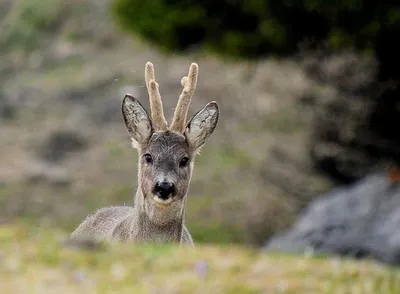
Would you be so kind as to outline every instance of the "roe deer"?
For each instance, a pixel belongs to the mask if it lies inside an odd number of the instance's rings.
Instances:
[[[147,61],[145,69],[145,80],[149,96],[151,112],[151,119],[139,101],[126,93],[122,103],[122,115],[128,132],[131,137],[133,147],[138,150],[138,187],[135,197],[134,206],[116,206],[103,208],[86,218],[71,235],[72,239],[83,237],[98,240],[138,242],[174,242],[194,246],[192,238],[184,223],[187,194],[192,174],[195,156],[214,130],[218,122],[219,112],[218,104],[214,101],[207,104],[186,123],[186,118],[189,106],[197,84],[198,66],[195,62],[190,65],[188,76],[181,79],[183,90],[179,98],[172,122],[169,128],[165,119],[158,84],[155,80],[153,64]]]

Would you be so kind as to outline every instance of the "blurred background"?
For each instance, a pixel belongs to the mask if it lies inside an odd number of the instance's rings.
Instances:
[[[120,103],[126,92],[133,94],[148,108],[148,98],[144,85],[144,65],[148,60],[154,63],[166,114],[169,122],[181,90],[180,82],[192,61],[199,63],[200,75],[189,117],[209,101],[216,100],[220,105],[221,114],[218,127],[197,159],[188,200],[187,224],[196,242],[233,243],[262,246],[272,237],[285,231],[295,223],[299,215],[313,200],[340,186],[341,192],[374,174],[386,175],[393,185],[398,182],[397,167],[400,163],[399,35],[400,31],[400,6],[394,1],[345,0],[341,1],[211,0],[0,0],[0,222],[28,221],[35,224],[51,223],[71,232],[87,215],[104,206],[132,204],[137,182],[137,153],[132,148],[120,114]]]

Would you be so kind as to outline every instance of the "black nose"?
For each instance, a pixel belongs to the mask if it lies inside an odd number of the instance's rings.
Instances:
[[[162,182],[156,184],[155,190],[159,198],[166,200],[167,199],[174,193],[175,189],[175,187],[173,183],[169,182]]]

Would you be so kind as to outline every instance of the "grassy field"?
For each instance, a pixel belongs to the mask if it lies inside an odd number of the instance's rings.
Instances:
[[[331,182],[310,170],[306,149],[307,136],[310,123],[309,111],[299,105],[300,98],[321,88],[306,77],[297,62],[267,60],[252,64],[224,61],[202,54],[164,56],[152,48],[117,31],[106,13],[109,0],[65,1],[55,1],[0,0],[0,44],[3,51],[0,67],[1,99],[15,107],[15,117],[1,122],[0,169],[0,294],[58,293],[355,293],[400,293],[400,271],[372,263],[329,258],[267,254],[237,244],[263,245],[268,237],[285,228],[292,222],[299,209],[314,195],[329,188]],[[160,82],[166,114],[170,117],[181,89],[179,81],[193,59],[200,64],[201,73],[191,113],[210,101],[218,101],[222,113],[218,128],[197,160],[188,201],[187,224],[198,245],[194,250],[169,246],[102,245],[95,249],[81,250],[63,245],[69,234],[86,215],[106,205],[131,204],[136,182],[137,155],[130,147],[130,142],[121,120],[119,105],[125,91],[133,91],[147,107],[147,96],[143,87],[143,66],[148,59],[154,62]],[[47,162],[38,155],[47,148],[44,142],[56,132],[70,130],[87,141],[87,149],[70,156],[60,163]],[[65,185],[59,185],[54,177],[59,174]]]
[[[116,30],[107,13],[108,0],[64,1],[12,0],[0,0],[0,41],[2,56],[0,67],[0,103],[10,103],[15,109],[15,118],[1,120],[0,173],[0,294],[63,293],[335,293],[400,293],[400,271],[366,261],[354,261],[330,258],[266,254],[237,244],[263,245],[268,237],[286,228],[309,199],[330,187],[331,183],[309,167],[306,145],[311,119],[310,112],[299,105],[302,96],[329,90],[308,79],[296,62],[267,60],[251,64],[243,62],[227,62],[202,54],[164,56],[151,47]],[[187,224],[198,245],[195,249],[178,248],[171,246],[102,245],[95,249],[81,250],[63,245],[69,234],[86,215],[106,205],[131,204],[136,182],[137,155],[130,147],[130,142],[121,120],[119,105],[125,91],[133,91],[147,107],[147,97],[143,85],[143,66],[148,59],[154,62],[160,82],[166,114],[170,117],[181,89],[179,81],[193,59],[200,64],[201,73],[191,113],[213,99],[219,102],[222,113],[218,128],[197,160],[188,201]],[[46,162],[37,155],[47,148],[44,144],[52,134],[66,130],[72,131],[87,141],[87,149],[72,155],[60,163]],[[54,177],[59,174],[66,185],[59,185]],[[47,224],[57,224],[58,229]]]
[[[96,247],[84,249],[65,244],[65,240],[68,236],[67,232],[48,226],[33,226],[24,222],[0,226],[0,288],[2,294],[15,293],[120,293],[284,293],[335,293],[392,294],[400,292],[400,271],[382,266],[368,261],[358,262],[331,258],[267,254],[247,248],[229,245],[201,245],[194,249],[155,245],[143,246],[123,244],[101,244]]]

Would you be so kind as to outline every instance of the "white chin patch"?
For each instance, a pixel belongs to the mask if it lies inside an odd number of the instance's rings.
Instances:
[[[158,198],[160,197],[154,196],[153,195],[153,200],[158,203],[163,205],[167,205],[171,203],[172,201],[172,197],[169,198],[165,200]]]

